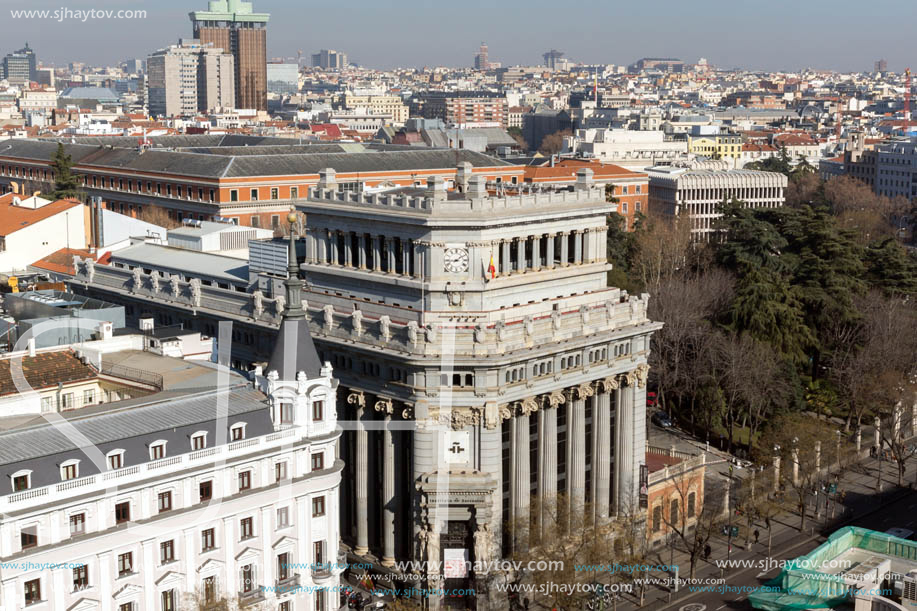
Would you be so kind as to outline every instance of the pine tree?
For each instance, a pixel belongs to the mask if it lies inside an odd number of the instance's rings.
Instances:
[[[60,199],[75,198],[79,196],[80,190],[79,178],[72,171],[72,159],[71,155],[67,154],[62,143],[59,143],[57,150],[53,158],[52,163],[54,170],[55,181],[54,190],[50,195],[56,200]]]

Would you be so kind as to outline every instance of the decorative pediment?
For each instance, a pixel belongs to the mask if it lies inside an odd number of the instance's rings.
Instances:
[[[236,561],[257,561],[261,556],[261,550],[253,547],[246,547],[234,557]]]
[[[213,559],[208,559],[197,568],[197,573],[203,577],[209,576],[217,573],[221,571],[225,563],[215,558]]]
[[[73,605],[67,608],[67,611],[95,611],[101,608],[99,601],[91,599],[82,598]]]
[[[114,592],[112,598],[117,602],[126,601],[138,597],[143,594],[143,589],[141,586],[134,584],[127,584]]]
[[[275,541],[272,545],[272,549],[276,550],[287,547],[292,547],[296,545],[297,539],[289,536],[282,536]]]
[[[159,587],[174,585],[179,584],[184,581],[184,574],[176,571],[168,571],[155,581],[156,586]]]

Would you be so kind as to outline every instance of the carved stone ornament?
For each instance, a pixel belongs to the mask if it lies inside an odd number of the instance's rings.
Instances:
[[[636,370],[627,371],[623,376],[626,385],[632,387],[636,385],[638,380]]]
[[[173,297],[179,296],[180,292],[179,276],[177,274],[173,274],[169,280],[170,287],[170,291]]]
[[[641,388],[646,386],[649,370],[649,366],[646,364],[640,364],[635,370],[637,385]]]
[[[389,415],[393,414],[393,402],[389,399],[381,399],[376,401],[374,407],[375,411]]]
[[[201,285],[200,280],[196,278],[192,278],[190,282],[190,287],[193,307],[200,307],[201,293]]]
[[[613,320],[615,312],[615,304],[612,300],[608,300],[605,304],[606,314],[606,318],[609,323]]]
[[[620,387],[620,380],[615,376],[611,376],[597,382],[603,392],[610,392],[616,390]]]
[[[526,416],[530,416],[538,410],[538,403],[533,397],[529,397],[524,399],[518,403],[518,409],[521,414]]]
[[[332,305],[329,304],[323,307],[323,312],[324,326],[328,329],[333,328],[334,322],[334,309]]]
[[[485,327],[482,323],[478,323],[475,327],[474,334],[474,339],[476,343],[484,343],[486,340],[486,331]]]
[[[263,294],[260,290],[256,290],[252,293],[253,307],[253,311],[256,317],[260,317],[263,312]]]
[[[534,321],[532,316],[525,316],[523,323],[524,332],[526,337],[532,337],[534,334]]]
[[[279,295],[274,298],[275,313],[278,317],[283,312],[286,304],[285,296]]]
[[[132,286],[135,291],[139,289],[141,285],[142,279],[141,273],[141,269],[139,267],[132,270]]]
[[[502,321],[498,321],[495,325],[495,329],[496,333],[497,341],[504,342],[506,338],[506,324]]]
[[[297,393],[301,395],[305,393],[307,389],[308,383],[307,375],[304,371],[300,371],[296,373],[297,389]]]
[[[437,327],[432,323],[426,325],[424,329],[425,333],[426,343],[436,343],[438,335],[437,331]]]
[[[590,384],[581,384],[575,388],[579,399],[585,399],[590,397],[594,395],[595,391],[594,387]]]
[[[365,407],[365,394],[361,391],[354,391],[348,394],[347,399],[348,404],[355,405],[360,408]]]
[[[589,320],[589,308],[583,304],[579,309],[581,319],[581,323],[584,325],[588,324]]]
[[[493,536],[487,523],[480,523],[474,534],[474,547],[475,559],[480,562],[483,566],[487,567],[489,562],[493,557],[494,553]],[[488,571],[485,567],[484,572]]]
[[[152,270],[150,274],[150,284],[151,288],[154,293],[158,293],[160,289],[160,276],[158,270]]]
[[[418,340],[418,324],[414,321],[410,321],[407,325],[407,333],[409,341],[413,346],[417,344]]]
[[[402,418],[405,420],[409,420],[413,419],[414,411],[413,413],[413,408],[409,406],[406,406],[402,411]]]
[[[512,417],[513,413],[508,405],[501,405],[499,409],[500,420],[503,421],[508,420]]]
[[[483,418],[484,427],[489,430],[494,430],[500,423],[500,413],[498,405],[493,402],[487,402],[483,408]]]
[[[480,413],[478,412],[465,409],[453,409],[451,414],[452,422],[451,422],[453,430],[460,430],[469,426],[476,426],[480,424]]]
[[[354,310],[351,316],[352,329],[354,334],[358,336],[362,335],[363,331],[363,327],[362,323],[363,315],[360,310]]]
[[[391,322],[390,317],[384,315],[379,318],[379,330],[380,334],[384,341],[389,341],[391,337],[391,327],[390,329]]]
[[[552,391],[548,396],[548,401],[551,406],[556,408],[557,406],[566,402],[566,397],[562,391]]]
[[[559,311],[553,310],[551,316],[552,327],[554,331],[559,331],[561,327],[561,316]]]
[[[308,311],[308,301],[305,299],[301,299],[300,304],[302,310],[307,313]]]

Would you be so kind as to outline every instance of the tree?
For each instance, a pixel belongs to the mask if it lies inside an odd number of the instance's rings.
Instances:
[[[62,143],[58,143],[56,152],[52,159],[52,164],[55,180],[54,189],[51,194],[55,200],[60,199],[75,198],[79,196],[81,188],[79,178],[72,171],[72,159],[71,155],[67,154]]]
[[[678,470],[678,465],[671,467],[673,473],[670,486],[674,498],[664,498],[661,510],[662,521],[670,532],[682,545],[689,555],[690,561],[689,577],[694,580],[697,562],[711,538],[724,522],[724,514],[725,492],[716,488],[704,490],[703,481],[698,482],[697,478],[690,476],[691,471],[687,469]]]
[[[141,220],[169,229],[180,226],[180,223],[175,219],[170,217],[166,209],[155,205],[148,205],[143,207],[140,217]]]
[[[528,150],[528,146],[523,135],[521,128],[516,126],[507,128],[506,132],[515,140],[517,145],[521,150],[526,151]]]
[[[563,138],[567,136],[572,136],[572,131],[568,130],[561,130],[547,135],[543,138],[538,150],[538,151],[544,155],[554,155],[560,153],[563,149]]]
[[[872,244],[866,248],[864,261],[866,268],[866,280],[871,287],[877,288],[889,295],[910,296],[917,296],[917,257],[908,254],[900,244],[892,238],[888,238],[883,241]]]

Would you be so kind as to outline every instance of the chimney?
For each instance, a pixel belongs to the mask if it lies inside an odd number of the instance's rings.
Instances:
[[[432,198],[436,201],[443,201],[447,199],[447,196],[445,188],[445,182],[442,176],[435,175],[437,176],[432,176],[427,179],[426,197]]]
[[[456,172],[456,182],[457,190],[461,192],[467,191],[469,181],[472,175],[472,164],[468,162],[463,162],[458,164]]]
[[[473,198],[483,198],[487,196],[488,192],[486,186],[486,177],[479,175],[475,175],[470,178],[467,194]]]
[[[319,171],[319,181],[317,187],[320,189],[336,189],[336,171],[332,168],[325,168]]]
[[[593,179],[594,171],[588,168],[582,168],[576,172],[576,179],[575,188],[577,191],[590,189],[594,184]]]
[[[139,318],[139,327],[141,331],[148,332],[152,332],[154,328],[154,318],[150,317]]]
[[[27,342],[28,356],[35,357],[36,351],[35,338],[29,338]]]

